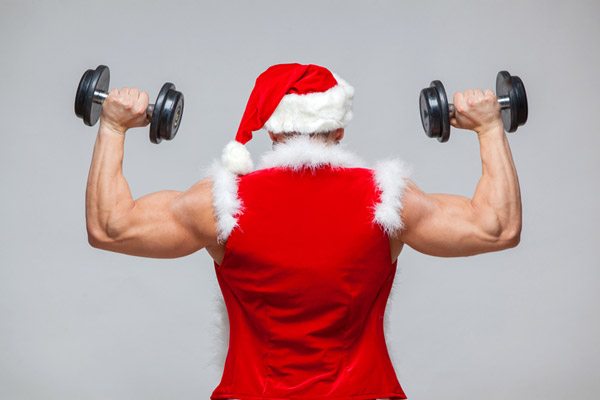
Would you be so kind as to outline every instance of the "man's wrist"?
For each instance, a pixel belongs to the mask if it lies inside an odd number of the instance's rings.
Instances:
[[[101,122],[99,128],[99,134],[103,134],[104,135],[125,137],[126,129],[124,128],[116,127],[110,124]]]
[[[481,130],[482,131],[477,131],[478,138],[481,139],[492,137],[498,138],[499,137],[503,137],[505,133],[502,125],[494,125]]]

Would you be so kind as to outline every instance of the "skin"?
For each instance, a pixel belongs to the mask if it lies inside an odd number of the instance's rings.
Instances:
[[[122,165],[125,135],[130,128],[147,126],[149,122],[145,112],[148,105],[148,94],[133,88],[112,89],[104,103],[87,183],[86,200],[86,223],[89,243],[95,248],[137,256],[157,258],[173,258],[185,256],[204,248],[218,264],[222,261],[225,245],[217,243],[217,232],[211,195],[211,182],[207,179],[201,180],[185,191],[159,191],[134,200],[122,171]],[[454,94],[456,115],[450,122],[456,128],[476,131],[479,140],[482,163],[482,174],[472,198],[447,194],[426,194],[409,179],[403,199],[402,217],[405,227],[390,239],[391,260],[395,261],[405,244],[425,254],[443,257],[466,256],[512,248],[519,243],[521,228],[521,202],[518,178],[500,115],[500,107],[493,91],[468,90]],[[332,132],[325,141],[332,143],[343,139],[344,129]],[[274,142],[285,141],[285,135],[268,132]]]

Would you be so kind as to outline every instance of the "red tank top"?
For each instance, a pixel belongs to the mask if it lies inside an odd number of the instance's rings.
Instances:
[[[355,400],[360,399],[406,398],[398,381],[387,350],[383,324],[384,312],[395,274],[397,260],[392,264],[386,227],[378,223],[376,213],[384,201],[384,188],[373,169],[351,168],[329,154],[316,165],[313,160],[294,160],[291,167],[286,163],[258,170],[235,179],[238,203],[234,214],[226,215],[221,183],[214,181],[213,200],[221,228],[227,236],[225,254],[220,266],[215,263],[216,276],[226,304],[230,329],[229,347],[221,381],[210,399],[311,399]],[[227,217],[234,217],[227,229]]]

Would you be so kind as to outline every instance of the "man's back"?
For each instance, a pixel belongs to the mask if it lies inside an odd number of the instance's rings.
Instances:
[[[341,146],[327,146],[314,141],[315,151],[295,153],[292,164],[279,156],[310,142],[304,137],[290,143],[279,145],[270,159],[272,166],[237,178],[236,192],[219,190],[224,182],[214,179],[216,209],[221,208],[219,203],[232,204],[238,200],[239,207],[231,212],[237,223],[229,232],[222,232],[226,238],[225,256],[219,266],[215,261],[215,270],[228,310],[230,325],[229,349],[222,380],[211,398],[344,398],[363,399],[405,397],[390,361],[383,332],[383,315],[396,270],[396,261],[392,262],[385,222],[392,225],[395,221],[382,221],[382,207],[392,207],[377,179],[377,170],[347,167],[339,158]],[[276,160],[285,160],[286,167],[277,164]],[[230,217],[217,212],[217,219]],[[304,159],[301,154],[312,154]]]

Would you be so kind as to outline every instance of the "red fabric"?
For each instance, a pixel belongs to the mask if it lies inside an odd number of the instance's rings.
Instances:
[[[372,222],[374,205],[380,196],[373,179],[373,170],[358,168],[333,168],[326,166],[312,172],[306,169],[299,172],[278,168],[259,170],[239,178],[239,195],[243,203],[243,212],[228,239],[224,258],[220,266],[215,263],[216,274],[227,307],[230,324],[229,349],[221,382],[211,395],[211,399],[257,399],[288,400],[406,398],[396,376],[386,347],[383,324],[384,312],[396,270],[396,261],[391,263],[389,240],[380,227]]]
[[[316,92],[324,92],[338,84],[330,71],[323,67],[314,65],[288,64],[278,64],[270,67],[258,77],[245,109],[235,140],[243,144],[247,143],[252,137],[252,132],[261,129],[276,109],[283,97],[287,94],[306,94]]]

